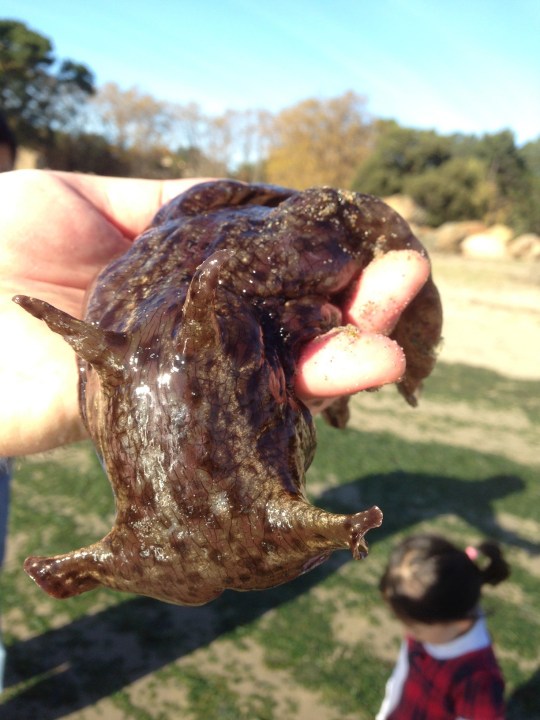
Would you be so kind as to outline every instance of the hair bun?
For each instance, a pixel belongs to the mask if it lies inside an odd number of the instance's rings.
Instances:
[[[487,583],[492,585],[496,585],[506,579],[510,574],[510,568],[503,555],[501,548],[497,543],[490,541],[484,541],[477,549],[490,560],[487,566],[481,570],[482,584]]]

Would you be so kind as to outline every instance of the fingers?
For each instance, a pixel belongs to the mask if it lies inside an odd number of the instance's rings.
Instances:
[[[423,286],[429,276],[430,268],[428,259],[418,252],[410,250],[390,252],[372,261],[366,268],[357,282],[356,288],[351,298],[343,309],[344,321],[350,323],[347,327],[337,328],[307,344],[299,358],[296,385],[297,391],[304,401],[318,410],[316,399],[329,398],[351,394],[367,389],[399,381],[405,372],[406,362],[404,353],[397,343],[388,338],[403,311]]]
[[[344,309],[344,321],[354,325],[364,332],[390,334],[403,311],[427,281],[430,273],[430,264],[426,257],[415,251],[405,250],[401,251],[392,251],[374,260],[365,268],[357,282],[356,290],[350,302]]]
[[[405,370],[405,356],[399,345],[387,337],[375,334],[363,334],[353,326],[345,328],[337,328],[311,341],[304,349],[299,359],[296,386],[297,391],[304,400],[312,398],[331,398],[355,393],[361,390],[399,381]]]

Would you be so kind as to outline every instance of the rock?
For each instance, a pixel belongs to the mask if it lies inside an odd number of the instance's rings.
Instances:
[[[413,223],[409,223],[413,233],[421,243],[429,252],[433,252],[436,248],[435,246],[437,229],[430,226],[422,225],[417,225]]]
[[[471,234],[465,238],[461,244],[461,251],[464,256],[469,257],[496,258],[503,258],[508,257],[508,246],[513,236],[513,231],[507,226],[499,224],[491,227],[483,232]]]
[[[465,238],[470,235],[481,233],[487,230],[487,226],[483,222],[474,220],[446,222],[437,229],[433,231],[433,246],[435,250],[443,252],[458,252],[460,245]]]
[[[540,236],[534,233],[525,233],[513,239],[508,246],[508,252],[511,257],[519,259],[536,258],[540,257]]]
[[[410,196],[400,194],[396,194],[391,196],[383,198],[386,203],[404,219],[407,223],[412,224],[421,225],[425,224],[427,216],[426,211],[418,205],[415,202]]]

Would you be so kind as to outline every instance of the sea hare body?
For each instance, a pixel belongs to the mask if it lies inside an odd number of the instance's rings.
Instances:
[[[25,569],[44,590],[55,597],[68,597],[102,585],[182,604],[203,604],[227,589],[262,589],[290,580],[326,559],[334,549],[349,548],[357,559],[367,552],[363,534],[382,523],[378,507],[350,515],[336,515],[310,505],[304,496],[304,478],[316,445],[311,415],[294,392],[295,362],[302,345],[338,322],[328,303],[339,305],[350,284],[375,254],[408,247],[414,240],[406,223],[377,198],[323,188],[298,193],[277,187],[220,181],[198,185],[164,206],[129,251],[102,270],[90,296],[84,321],[77,320],[39,300],[17,295],[16,301],[70,343],[79,356],[81,412],[111,482],[116,502],[116,522],[108,535],[91,546],[59,556],[27,558]],[[430,279],[400,320],[393,335],[405,350],[408,370],[399,387],[410,403],[422,378],[431,372],[442,317],[437,292]],[[343,422],[343,401],[327,412],[327,419],[338,425]]]

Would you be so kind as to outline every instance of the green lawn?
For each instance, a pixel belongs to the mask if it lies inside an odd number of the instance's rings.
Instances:
[[[110,524],[112,494],[90,447],[86,444],[18,463],[11,512],[9,559],[1,580],[3,632],[8,649],[7,688],[1,699],[0,718],[43,720],[66,717],[82,720],[115,719],[256,720],[345,720],[374,718],[399,644],[398,628],[378,599],[377,583],[392,544],[404,534],[427,528],[440,531],[464,545],[489,535],[502,543],[513,566],[510,580],[487,592],[484,605],[507,682],[510,720],[540,720],[540,464],[520,463],[502,433],[498,452],[484,452],[481,441],[458,443],[427,437],[425,428],[414,441],[395,431],[361,431],[355,427],[339,433],[319,423],[319,448],[307,482],[313,502],[334,511],[356,511],[376,502],[386,514],[382,528],[369,534],[371,553],[367,561],[355,563],[347,552],[337,553],[325,565],[294,582],[268,592],[240,594],[228,592],[212,604],[199,608],[176,607],[143,598],[98,591],[65,601],[48,599],[26,576],[21,567],[26,554],[61,552],[78,547],[103,535]],[[427,385],[426,397],[444,408],[459,396],[473,412],[467,421],[478,437],[490,413],[519,412],[525,438],[532,437],[540,419],[540,383],[511,380],[483,370],[441,364]],[[422,404],[406,422],[422,428]],[[489,448],[493,448],[496,430],[491,423]]]

